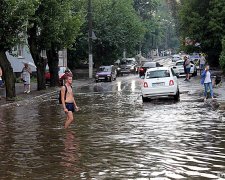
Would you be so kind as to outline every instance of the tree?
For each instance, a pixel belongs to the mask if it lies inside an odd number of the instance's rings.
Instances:
[[[222,43],[222,52],[221,52],[219,61],[221,69],[222,69],[224,73],[225,71],[225,38],[223,38]]]
[[[29,20],[30,27],[28,31],[29,36],[28,41],[30,46],[30,50],[35,63],[37,67],[38,90],[45,89],[45,77],[44,79],[45,68],[47,61],[40,55],[42,50],[46,50],[47,54],[49,68],[51,75],[51,86],[55,86],[58,85],[58,51],[64,48],[68,47],[74,42],[77,35],[82,22],[82,17],[80,13],[74,13],[75,5],[79,4],[74,0],[67,0],[63,1],[59,0],[51,0],[47,1],[42,1],[40,5],[36,11],[34,17]]]
[[[29,0],[24,1],[18,0],[2,0],[0,4],[0,15],[1,19],[0,24],[0,66],[2,67],[4,79],[5,79],[6,91],[6,96],[7,100],[14,99],[16,95],[15,90],[15,79],[11,65],[7,58],[6,53],[6,51],[10,51],[10,50],[21,42],[21,39],[24,39],[24,35],[27,27],[27,23],[28,17],[32,15],[39,2],[36,0],[37,1]]]
[[[94,21],[93,25],[98,39],[95,43],[97,60],[102,60],[99,62],[104,62],[104,59],[111,60],[115,60],[116,56],[121,56],[124,49],[126,49],[127,53],[133,53],[136,45],[142,40],[144,35],[145,29],[141,21],[133,7],[133,0],[123,0],[119,1],[111,0],[112,1],[105,0],[100,2],[96,0],[93,5],[94,11]]]
[[[136,12],[133,7],[133,0],[123,0],[119,1],[113,0],[104,0],[100,1],[96,0],[93,0],[93,30],[97,38],[93,42],[93,50],[94,62],[96,66],[103,64],[111,64],[117,59],[121,57],[125,48],[128,54],[129,53],[133,55],[135,50],[135,46],[143,39],[145,28],[142,23],[141,20]],[[69,59],[76,59],[78,65],[79,60],[87,61],[88,54],[88,50],[87,21],[82,25],[82,35],[80,35],[74,45],[74,50],[69,51]],[[74,65],[71,62],[70,65]]]
[[[225,17],[225,2],[217,0],[207,0],[203,1],[199,0],[182,0],[179,15],[180,22],[179,25],[182,38],[184,39],[188,37],[195,42],[199,42],[202,51],[208,54],[208,60],[211,65],[216,66],[219,64],[219,58],[222,48],[222,39],[225,34],[225,27],[224,23]]]
[[[158,37],[159,27],[156,19],[155,16],[157,12],[158,6],[161,4],[156,0],[134,0],[133,6],[140,18],[145,28],[145,32],[144,37],[139,43],[137,48],[139,49],[139,53],[148,54],[150,50],[150,49],[157,48],[154,46],[158,43],[154,43],[158,40]]]

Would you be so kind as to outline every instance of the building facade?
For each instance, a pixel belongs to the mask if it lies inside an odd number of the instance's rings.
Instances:
[[[13,72],[17,74],[21,72],[24,66],[24,64],[25,62],[34,64],[34,63],[33,59],[29,50],[29,47],[26,45],[19,44],[19,45],[13,48],[11,53],[7,52],[6,54],[9,61],[10,62],[13,69]],[[65,49],[63,50],[58,52],[59,58],[59,66],[63,66],[67,67],[67,50]],[[46,51],[44,50],[42,50],[41,55],[42,57],[47,59]],[[32,71],[32,72],[36,72],[36,67],[34,66],[30,66]]]

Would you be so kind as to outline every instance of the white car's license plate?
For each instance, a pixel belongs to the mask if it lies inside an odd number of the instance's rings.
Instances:
[[[154,87],[165,86],[165,83],[163,82],[159,82],[161,83],[152,83],[152,87]]]
[[[99,77],[99,79],[105,79],[105,77]]]

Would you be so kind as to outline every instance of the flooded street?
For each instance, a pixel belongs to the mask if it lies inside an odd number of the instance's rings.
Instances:
[[[75,113],[75,121],[69,130],[63,130],[65,115],[62,109],[55,98],[42,101],[37,100],[17,107],[5,107],[0,109],[0,158],[1,162],[0,175],[0,180],[20,179],[24,180],[29,179],[94,179],[98,180],[109,179],[137,179],[144,180],[152,179],[156,180],[173,179],[225,179],[225,119],[219,112],[205,106],[199,93],[199,79],[193,79],[191,84],[180,79],[181,101],[177,103],[171,99],[154,100],[147,103],[142,103],[140,88],[142,81],[138,76],[131,75],[117,78],[113,83],[107,82],[93,83],[80,86],[74,84],[74,90],[77,103],[81,110]]]

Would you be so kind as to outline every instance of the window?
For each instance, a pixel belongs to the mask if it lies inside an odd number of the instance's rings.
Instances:
[[[18,58],[23,58],[23,46],[24,45],[20,44],[18,46]]]
[[[41,57],[46,58],[47,58],[46,50],[41,50]]]
[[[146,79],[159,78],[170,77],[170,71],[168,70],[159,70],[155,71],[151,71],[147,72]]]

